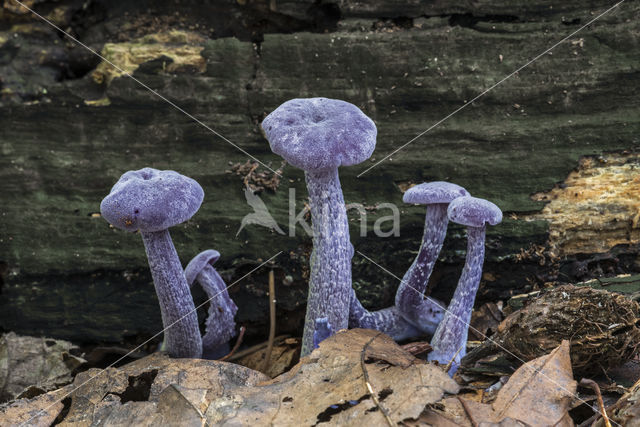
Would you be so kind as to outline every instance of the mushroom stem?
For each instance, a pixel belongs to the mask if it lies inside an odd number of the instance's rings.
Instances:
[[[465,264],[458,283],[456,290],[442,321],[439,325],[432,339],[431,343],[433,350],[429,355],[429,360],[435,360],[442,364],[446,364],[453,360],[449,374],[453,375],[459,367],[460,361],[466,353],[466,346],[469,324],[476,294],[480,283],[485,251],[485,238],[486,226],[476,227],[468,226],[467,231],[468,243]]]
[[[423,297],[435,263],[443,245],[446,234],[448,221],[447,212],[448,203],[435,203],[429,205],[426,212],[424,232],[421,246],[417,256],[412,264],[405,274],[396,294],[395,304],[400,314],[409,322],[418,328],[425,328],[424,320],[425,310],[431,309],[437,312],[443,309],[431,299]]]
[[[377,330],[386,334],[396,340],[401,340],[411,338],[422,335],[421,331],[403,318],[395,306],[390,307],[375,311],[370,311],[364,308],[358,299],[352,287],[350,301],[349,324],[349,328],[361,328]]]
[[[212,265],[208,264],[203,267],[196,279],[204,290],[210,300],[209,302],[210,306],[206,326],[206,331],[202,339],[203,354],[203,358],[213,360],[220,358],[228,354],[230,348],[228,342],[235,334],[235,324],[234,317],[238,309],[236,305],[230,297],[228,293],[226,284],[220,275]]]
[[[311,271],[301,355],[305,356],[312,351],[316,319],[326,318],[334,331],[348,328],[349,306],[351,287],[351,260],[353,253],[350,241],[346,211],[337,168],[332,168],[327,170],[313,171],[306,171],[305,176],[309,195],[313,229],[313,249],[311,257]]]
[[[202,340],[200,335],[195,307],[182,267],[168,230],[165,230],[141,233],[160,306],[164,329],[166,351],[173,357],[192,358],[199,358],[202,354]]]

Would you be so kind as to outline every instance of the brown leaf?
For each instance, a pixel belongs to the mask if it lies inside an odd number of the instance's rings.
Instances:
[[[119,368],[109,368],[105,371],[93,369],[77,375],[74,384],[78,389],[73,392],[71,407],[61,426],[80,426],[96,424],[107,425],[202,425],[204,413],[212,400],[219,398],[229,389],[241,386],[252,385],[269,380],[263,374],[232,363],[195,359],[171,359],[159,352]]]
[[[70,354],[71,350],[75,348],[73,344],[67,341],[36,337],[20,336],[12,332],[1,335],[0,340],[0,402],[16,398],[29,387],[36,386],[44,392],[55,389],[72,381],[72,372],[86,361]],[[36,390],[32,388],[32,393]]]
[[[31,399],[21,399],[10,403],[0,407],[0,418],[3,426],[10,427],[15,427],[27,425],[41,427],[50,426],[58,416],[64,407],[62,400],[63,396],[71,391],[73,385],[68,385],[63,388],[41,395]]]
[[[398,346],[390,337],[373,330],[352,330],[341,332],[323,342],[320,347],[303,359],[287,373],[272,380],[262,374],[232,363],[194,359],[171,359],[161,354],[155,354],[119,368],[86,371],[76,377],[68,413],[61,422],[60,426],[119,425],[214,425],[224,423],[235,425],[310,425],[326,421],[341,425],[380,424],[386,422],[382,411],[387,412],[391,419],[399,421],[418,418],[427,405],[441,399],[445,393],[457,393],[458,385],[439,368],[416,358]],[[22,400],[22,414],[36,409],[36,403]],[[56,404],[52,392],[40,397]],[[63,408],[60,404],[48,419],[57,416]],[[368,386],[364,381],[367,370]],[[57,398],[62,400],[63,394],[58,393]]]
[[[386,423],[384,416],[373,401],[366,386],[360,360],[363,348],[370,342],[365,356],[369,382],[380,403],[390,414],[391,420],[417,419],[427,404],[438,401],[445,393],[457,393],[458,385],[440,369],[433,365],[424,363],[399,347],[390,337],[371,330],[355,329],[341,332],[322,342],[319,348],[303,359],[289,372],[261,386],[254,388],[242,388],[212,403],[206,415],[210,424],[225,423],[246,425],[313,425],[319,422],[330,422],[337,425],[380,425]]]
[[[569,426],[573,425],[568,413],[571,401],[576,391],[576,383],[573,379],[569,349],[569,342],[565,340],[561,345],[549,354],[529,362],[518,369],[499,392],[495,401],[491,405],[460,399],[471,421],[475,425],[485,422],[498,423],[510,418],[515,421],[520,421],[530,425],[542,425]]]
[[[263,373],[272,378],[282,374],[290,369],[299,359],[300,347],[300,339],[289,338],[280,342],[281,343],[273,346],[268,371]],[[253,352],[235,360],[236,363],[254,370],[261,370],[264,365],[264,360],[266,352],[266,345],[263,349]]]

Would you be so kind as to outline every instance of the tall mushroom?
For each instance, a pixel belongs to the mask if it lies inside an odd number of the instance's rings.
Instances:
[[[486,224],[495,225],[502,221],[502,212],[496,205],[486,200],[473,197],[466,196],[455,199],[451,202],[448,209],[448,217],[450,221],[467,226],[467,236],[468,240],[465,264],[455,292],[443,320],[438,327],[431,341],[433,349],[428,358],[446,364],[452,361],[451,376],[458,369],[461,358],[466,354],[466,346],[469,324],[476,295],[481,278],[485,247]]]
[[[165,348],[172,357],[199,358],[202,353],[202,343],[194,303],[179,259],[167,228],[189,220],[201,206],[204,195],[202,188],[196,181],[174,171],[163,171],[151,168],[143,169],[124,173],[101,203],[101,214],[114,227],[131,232],[140,231],[142,237],[160,306],[165,336]]]
[[[205,292],[209,300],[208,316],[206,322],[206,332],[202,339],[203,353],[203,359],[218,359],[229,353],[229,340],[236,334],[234,317],[238,309],[236,305],[230,297],[225,282],[213,266],[220,257],[220,252],[210,249],[195,256],[189,263],[185,269],[185,277],[190,287],[196,280]]]
[[[418,255],[405,274],[396,294],[395,304],[399,312],[408,322],[421,329],[433,322],[433,312],[438,312],[442,315],[444,311],[442,306],[431,299],[423,297],[435,263],[443,245],[446,234],[448,221],[447,214],[447,207],[452,200],[469,194],[463,187],[447,182],[437,181],[417,185],[406,191],[403,197],[404,203],[422,204],[427,205],[423,238]]]
[[[309,195],[313,227],[313,251],[311,257],[311,271],[301,355],[307,355],[313,348],[313,341],[316,319],[326,318],[334,331],[347,328],[351,287],[351,263],[352,253],[345,205],[338,175],[338,167],[355,165],[369,158],[375,147],[377,131],[374,123],[356,106],[345,101],[322,98],[292,99],[281,105],[264,119],[262,125],[273,152],[281,156],[292,165],[304,170]]]

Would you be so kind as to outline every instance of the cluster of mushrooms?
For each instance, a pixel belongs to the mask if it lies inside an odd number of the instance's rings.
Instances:
[[[262,127],[273,151],[292,165],[304,170],[309,195],[313,229],[313,249],[310,262],[311,271],[301,354],[306,356],[323,340],[339,330],[352,327],[377,329],[398,340],[432,334],[430,360],[452,364],[449,373],[453,375],[464,355],[470,317],[481,276],[484,253],[486,224],[495,225],[502,220],[502,212],[493,203],[472,196],[461,186],[445,182],[424,183],[410,188],[404,195],[403,202],[427,205],[424,233],[419,253],[400,284],[393,307],[371,312],[360,304],[352,287],[351,260],[355,251],[350,241],[346,210],[338,174],[338,167],[358,164],[370,157],[375,147],[377,132],[375,124],[355,105],[339,100],[321,98],[288,100],[265,118]],[[140,231],[145,247],[160,307],[165,333],[163,347],[172,357],[219,358],[229,351],[229,340],[236,334],[234,318],[237,308],[227,292],[225,283],[213,266],[221,254],[214,250],[207,250],[196,256],[183,270],[167,228],[190,219],[201,206],[204,193],[197,181],[175,172],[145,168],[124,173],[101,204],[101,215],[115,227],[128,231]],[[442,247],[449,221],[467,226],[468,246],[466,260],[456,291],[447,309],[438,301],[424,295],[435,262]],[[205,334],[201,337],[190,287],[197,281],[211,300]]]

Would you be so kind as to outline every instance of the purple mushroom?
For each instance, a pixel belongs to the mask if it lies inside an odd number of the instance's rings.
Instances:
[[[202,188],[196,181],[173,171],[164,171],[148,168],[139,170],[125,172],[112,188],[110,194],[103,199],[100,207],[102,216],[115,227],[131,232],[140,231],[145,247],[149,264],[160,306],[165,336],[165,348],[172,357],[199,358],[202,353],[202,343],[195,308],[180,261],[167,228],[183,222],[192,217],[201,205],[204,195]]]
[[[423,297],[435,263],[443,245],[448,225],[447,208],[450,202],[455,199],[469,194],[464,188],[452,183],[438,181],[416,185],[405,192],[403,199],[404,203],[422,204],[427,205],[424,232],[419,252],[413,263],[405,274],[396,294],[395,304],[400,314],[409,322],[419,329],[432,335],[438,323],[443,318],[444,312],[443,306],[432,299]]]
[[[196,280],[206,293],[209,300],[209,307],[205,334],[202,339],[203,359],[219,359],[230,352],[229,340],[236,335],[234,318],[238,309],[228,293],[226,284],[220,275],[212,265],[221,257],[218,251],[210,249],[202,252],[191,260],[185,269],[185,277],[190,287]]]
[[[319,343],[334,334],[334,332],[326,317],[322,318],[316,319],[315,324],[315,329],[313,337],[313,347],[314,349],[319,347]]]
[[[469,324],[476,294],[481,278],[484,255],[486,224],[495,225],[502,221],[502,212],[495,204],[483,199],[466,196],[455,199],[451,202],[448,209],[448,217],[450,221],[467,226],[467,236],[468,240],[466,261],[455,292],[443,320],[438,327],[432,339],[431,343],[433,350],[429,355],[429,360],[435,360],[443,364],[453,362],[449,372],[452,376],[458,368],[461,358],[465,355]]]
[[[424,332],[415,327],[401,316],[396,306],[390,307],[375,311],[369,311],[363,307],[352,288],[351,293],[349,320],[349,328],[355,328],[374,329],[382,332],[388,335],[397,341],[424,335]],[[441,320],[441,314],[437,319],[434,315],[432,330],[426,334],[432,335],[437,325],[437,321]]]
[[[348,327],[349,306],[351,289],[351,259],[353,252],[349,237],[349,231],[345,205],[338,175],[338,167],[357,164],[369,158],[375,147],[377,131],[374,122],[354,105],[343,101],[323,98],[295,99],[285,102],[265,118],[262,125],[273,152],[281,156],[292,165],[304,170],[309,195],[313,227],[313,251],[311,257],[311,272],[301,355],[307,355],[313,348],[313,341],[316,319],[326,318],[334,331]]]

